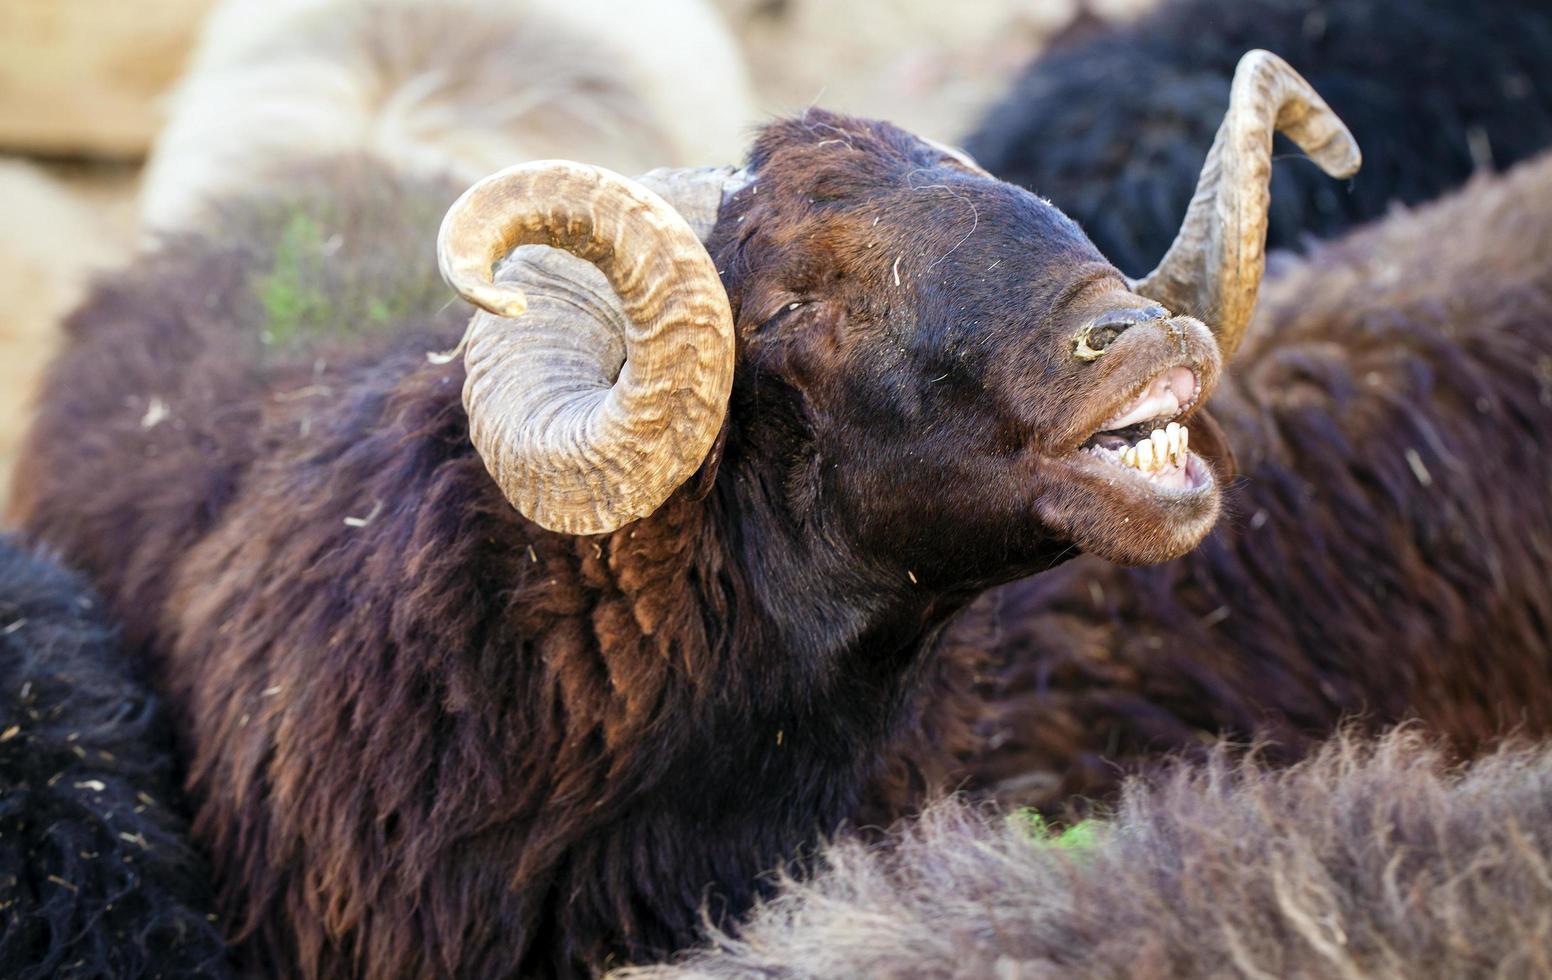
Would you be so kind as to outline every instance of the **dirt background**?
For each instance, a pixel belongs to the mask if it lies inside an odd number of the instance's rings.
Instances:
[[[160,120],[161,97],[177,77],[210,0],[141,0],[123,5],[96,0],[0,0],[0,507],[36,383],[55,345],[58,324],[94,273],[126,260],[137,242],[136,195],[140,162]],[[763,116],[798,110],[810,104],[886,119],[942,141],[958,141],[1024,63],[1080,17],[1125,21],[1157,0],[714,0],[742,45]]]

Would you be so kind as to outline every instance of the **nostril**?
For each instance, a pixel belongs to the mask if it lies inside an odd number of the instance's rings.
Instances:
[[[1112,342],[1124,331],[1137,324],[1164,318],[1168,314],[1162,307],[1151,306],[1138,309],[1129,308],[1106,311],[1085,326],[1073,339],[1075,358],[1084,361],[1091,361],[1101,356]]]
[[[1103,351],[1121,333],[1137,323],[1136,311],[1128,310],[1115,310],[1104,313],[1093,322],[1090,332],[1090,346]]]

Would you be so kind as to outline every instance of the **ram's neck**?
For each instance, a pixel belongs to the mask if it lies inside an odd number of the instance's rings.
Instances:
[[[617,768],[599,811],[617,814],[607,829],[579,845],[673,858],[631,880],[609,883],[601,908],[632,902],[644,892],[686,894],[686,902],[654,901],[649,919],[633,924],[635,938],[623,947],[594,951],[638,959],[662,954],[696,937],[703,901],[714,911],[739,912],[754,898],[765,872],[853,818],[890,738],[903,722],[931,636],[956,607],[946,598],[886,587],[817,528],[795,526],[740,475],[724,471],[714,492],[699,502],[677,496],[652,517],[600,543],[598,560],[610,563],[621,591],[632,595],[633,624],[656,649],[632,662],[635,678],[615,666],[621,699],[649,705],[634,736],[641,744],[629,773]],[[586,856],[574,873],[586,875]]]
[[[763,663],[765,677],[782,677],[790,703],[807,706],[837,687],[855,691],[864,685],[877,696],[899,696],[911,681],[911,668],[926,647],[926,641],[970,596],[933,590],[899,563],[873,557],[850,539],[847,529],[816,506],[794,515],[782,472],[759,461],[729,460],[713,493],[706,500],[710,539],[716,540],[719,562],[747,598],[745,613],[757,627],[739,635],[736,666],[745,677],[751,664]]]
[[[935,633],[970,596],[930,590],[895,570],[882,570],[857,555],[840,534],[790,518],[759,473],[723,473],[712,493],[697,501],[682,493],[649,518],[592,545],[593,559],[606,567],[646,646],[657,646],[680,690],[676,695],[698,720],[714,724],[725,711],[744,729],[757,717],[824,715],[827,728],[864,750],[858,739],[888,737],[889,712],[908,696],[916,668]]]

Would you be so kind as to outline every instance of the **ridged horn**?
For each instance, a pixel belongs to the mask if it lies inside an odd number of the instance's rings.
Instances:
[[[550,530],[571,534],[605,533],[651,513],[701,465],[720,430],[731,386],[734,356],[733,318],[715,266],[695,231],[675,207],[648,187],[601,168],[564,161],[541,161],[508,168],[475,184],[449,210],[439,232],[438,256],[443,276],[456,292],[478,307],[462,344],[467,375],[463,393],[472,442],[507,499],[529,519]],[[658,182],[709,231],[723,184],[708,176]],[[552,250],[527,249],[496,278],[492,267],[520,246],[550,246],[592,264],[597,270]]]
[[[1307,82],[1281,58],[1265,50],[1251,50],[1240,59],[1231,86],[1230,105],[1204,163],[1195,192],[1178,235],[1156,269],[1131,285],[1136,293],[1155,299],[1176,313],[1190,314],[1213,326],[1225,358],[1238,347],[1253,312],[1264,268],[1273,132],[1284,132],[1332,178],[1352,177],[1362,163],[1359,147],[1348,129]]]

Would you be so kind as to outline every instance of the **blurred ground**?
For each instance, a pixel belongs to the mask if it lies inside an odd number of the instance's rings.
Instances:
[[[47,168],[20,159],[0,158],[0,277],[0,506],[9,488],[11,464],[23,434],[33,389],[55,345],[58,318],[76,301],[91,272],[111,266],[127,253],[134,238],[135,220],[133,202],[136,168],[127,164],[56,164]]]
[[[201,17],[214,0],[137,0],[131,3],[107,3],[100,0],[0,0],[0,144],[9,149],[98,157],[133,158],[140,155],[157,123],[156,97],[176,78]]]
[[[132,4],[104,4],[99,0],[0,0],[0,216],[0,389],[0,507],[10,483],[11,467],[37,377],[53,348],[59,318],[73,304],[92,272],[116,264],[130,253],[136,238],[135,196],[139,162],[158,124],[159,97],[177,76],[200,17],[214,0],[139,0]],[[973,125],[981,109],[1002,90],[1020,66],[1080,15],[1116,21],[1136,14],[1157,0],[736,0],[713,0],[744,47],[761,112],[768,116],[816,105],[889,119],[927,136],[954,143]]]

